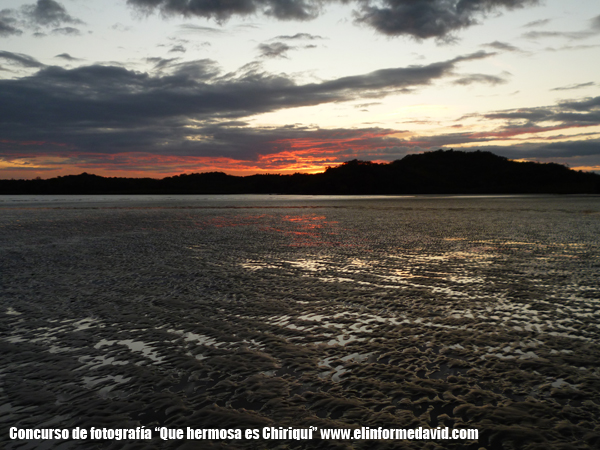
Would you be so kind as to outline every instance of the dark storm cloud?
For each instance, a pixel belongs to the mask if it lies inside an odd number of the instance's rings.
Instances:
[[[275,43],[261,44],[258,47],[260,52],[260,56],[264,58],[286,58],[289,50],[295,49],[295,47],[286,44],[281,42],[273,42]]]
[[[39,25],[58,27],[63,24],[82,24],[82,21],[70,15],[65,8],[59,3],[53,0],[38,0],[34,5],[26,5],[22,7],[23,14],[31,21]]]
[[[454,71],[458,63],[488,57],[490,53],[481,52],[423,66],[385,69],[361,75],[343,77],[318,83],[298,84],[290,77],[263,72],[258,64],[250,64],[238,72],[222,75],[214,61],[204,60],[181,63],[163,59],[147,60],[168,71],[158,76],[127,70],[121,67],[93,65],[75,68],[45,67],[32,76],[11,80],[0,80],[0,136],[8,140],[58,142],[87,151],[167,151],[166,142],[180,142],[174,147],[192,149],[196,144],[186,141],[185,136],[200,134],[202,129],[218,120],[236,120],[256,114],[288,108],[379,97],[428,85],[436,80],[455,75]],[[2,52],[0,57],[22,65],[40,67],[40,63],[25,55]]]
[[[460,0],[456,1],[440,0],[419,1],[409,0],[382,0],[375,2],[364,0],[360,10],[356,12],[356,20],[360,23],[368,24],[380,32],[391,36],[406,35],[421,39],[430,38],[446,38],[456,31],[477,24],[479,18],[492,11],[500,9],[514,9],[538,4],[538,0]]]
[[[504,9],[514,9],[538,4],[539,0],[330,0],[330,2],[345,3],[352,1],[358,5],[358,9],[354,13],[356,21],[374,28],[381,33],[392,36],[408,35],[419,39],[436,38],[448,41],[452,39],[452,33],[475,24],[488,13]],[[128,5],[148,13],[158,10],[164,14],[171,15],[195,16],[215,19],[220,22],[236,15],[247,15],[261,13],[283,20],[309,20],[317,17],[326,1],[320,0],[127,0]]]
[[[14,53],[0,50],[0,59],[3,59],[10,63],[23,67],[30,68],[40,68],[45,66],[35,59],[27,55],[19,53]]]

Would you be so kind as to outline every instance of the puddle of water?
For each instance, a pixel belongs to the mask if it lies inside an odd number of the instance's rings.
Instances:
[[[9,315],[21,315],[23,314],[17,311],[13,308],[12,307],[8,307],[6,311],[6,314]]]

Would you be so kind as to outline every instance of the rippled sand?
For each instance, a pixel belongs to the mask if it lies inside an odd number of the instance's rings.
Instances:
[[[249,196],[245,197],[170,197],[65,199],[5,198],[0,204],[0,440],[6,449],[151,448],[336,448],[560,449],[600,448],[600,197],[561,197],[341,199]],[[239,428],[271,426],[338,428],[362,426],[404,428],[443,426],[480,429],[479,442],[449,441],[195,441],[45,442],[9,441],[8,428],[63,428],[86,427],[133,428],[140,426],[179,428]]]

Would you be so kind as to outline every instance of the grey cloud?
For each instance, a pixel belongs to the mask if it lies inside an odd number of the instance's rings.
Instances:
[[[82,24],[82,21],[69,15],[64,6],[53,0],[37,0],[36,4],[23,6],[22,10],[28,19],[37,24],[41,25],[58,27],[63,24]]]
[[[35,59],[27,55],[19,53],[14,53],[0,50],[0,58],[4,59],[8,62],[22,67],[31,68],[40,68],[45,66]]]
[[[600,45],[567,45],[557,48],[553,48],[549,47],[544,50],[549,51],[555,52],[558,51],[567,51],[582,50],[586,50],[592,48],[596,48],[600,47]]]
[[[130,31],[133,29],[131,26],[127,26],[123,24],[119,23],[116,23],[110,27],[113,30],[121,32],[125,32]]]
[[[525,33],[521,36],[527,39],[534,40],[550,38],[557,38],[578,39],[582,39],[591,36],[591,34],[587,32],[570,32],[548,31],[532,31]]]
[[[319,40],[324,39],[322,36],[309,34],[310,33],[297,33],[294,35],[283,35],[275,37],[274,39],[285,40]]]
[[[170,66],[173,62],[178,60],[180,58],[169,58],[167,59],[159,57],[149,57],[145,60],[153,64],[155,69],[163,69]]]
[[[164,151],[170,141],[178,148],[193,150],[195,144],[186,140],[186,136],[201,134],[202,129],[219,120],[239,120],[256,114],[288,108],[379,97],[428,85],[438,79],[453,76],[458,63],[488,57],[489,53],[477,53],[423,66],[385,69],[365,74],[338,78],[318,83],[298,84],[289,76],[264,73],[257,64],[251,64],[236,73],[221,75],[214,61],[204,60],[181,63],[157,59],[148,61],[165,67],[160,76],[131,71],[121,67],[93,65],[69,69],[46,66],[33,75],[14,80],[0,80],[0,134],[5,139],[61,142],[84,151],[116,152],[121,151]],[[40,63],[24,55],[2,52],[0,57],[39,67]]]
[[[52,30],[52,34],[57,35],[74,36],[78,36],[82,34],[80,30],[76,28],[72,27],[62,27],[60,28],[56,28]]]
[[[366,103],[363,103],[355,105],[353,106],[356,108],[369,108],[367,107],[378,105],[382,103],[380,102],[370,102]]]
[[[482,74],[472,74],[460,78],[454,81],[453,84],[460,85],[470,85],[474,83],[482,83],[494,85],[507,83],[506,79],[498,76]]]
[[[556,123],[545,128],[557,128],[580,127],[600,125],[600,97],[593,97],[580,100],[572,100],[560,102],[553,106],[524,108],[513,110],[498,111],[482,115],[483,119],[507,120],[507,124],[504,129],[516,132],[520,129],[530,129],[535,130],[538,123],[547,122],[551,122]],[[539,127],[539,131],[543,131],[543,127]]]
[[[171,65],[173,75],[172,76],[173,81],[182,81],[182,87],[186,85],[186,83],[195,83],[208,81],[216,77],[220,71],[216,62],[210,59],[201,59],[203,60],[191,61]]]
[[[22,31],[16,27],[17,21],[12,15],[12,10],[2,10],[0,13],[0,36],[6,37],[13,35],[21,35]]]
[[[522,34],[522,37],[533,40],[548,38],[563,38],[571,40],[577,40],[586,39],[596,35],[600,34],[600,15],[590,19],[590,25],[587,30],[573,32],[551,31],[533,31]]]
[[[407,35],[420,39],[435,38],[447,41],[454,39],[452,33],[475,24],[488,13],[499,10],[519,8],[538,4],[539,0],[360,0],[352,0],[359,4],[359,9],[354,14],[356,21],[374,28],[381,33],[392,36]],[[196,0],[126,0],[130,6],[150,14],[157,10],[164,14],[171,15],[195,16],[214,19],[221,22],[233,16],[243,16],[260,13],[282,20],[309,20],[317,17],[326,1],[321,0]],[[308,38],[299,32],[296,36],[288,36],[292,39]],[[348,3],[348,0],[331,0],[331,2]]]
[[[260,44],[258,47],[262,58],[287,58],[287,52],[295,48],[284,43],[280,42],[277,42],[269,44]]]
[[[554,88],[550,91],[555,91],[572,90],[593,86],[595,86],[596,82],[586,82],[588,83],[583,83],[572,85]]]
[[[260,2],[256,0],[237,0],[223,1],[189,0],[185,1],[171,0],[127,0],[128,4],[147,13],[151,13],[156,9],[160,10],[163,14],[172,15],[195,16],[209,18],[213,18],[218,21],[222,21],[227,19],[234,15],[248,15],[256,12]]]
[[[284,20],[308,20],[316,18],[319,14],[320,10],[320,5],[318,1],[311,0],[307,1],[301,0],[263,0],[263,2],[268,4],[268,6],[265,10],[265,14]]]
[[[522,26],[525,28],[530,28],[540,26],[544,26],[548,24],[553,19],[540,19],[542,20],[538,20],[530,22]]]
[[[80,61],[81,59],[73,57],[67,53],[61,53],[63,54],[56,55],[55,58],[60,58],[69,61]]]
[[[212,34],[223,34],[227,32],[222,29],[212,27],[202,26],[191,24],[183,24],[178,27],[183,31],[195,33]]]
[[[368,0],[363,0],[363,6],[355,13],[357,22],[372,26],[381,33],[394,36],[399,35],[408,35],[419,39],[432,38],[450,39],[453,32],[469,27],[478,23],[478,19],[489,12],[503,8],[508,9],[520,8],[537,4],[538,0],[460,0],[456,1],[438,0],[421,1],[407,0],[382,0],[376,4]]]
[[[181,45],[175,45],[177,46],[173,46],[169,51],[170,53],[177,52],[185,53],[186,51],[185,47],[184,47]]]
[[[600,111],[600,96],[596,97],[592,97],[582,100],[577,100],[563,101],[559,103],[559,107],[563,109],[567,109],[571,110],[588,112],[591,111]]]
[[[484,47],[492,48],[497,50],[515,52],[521,52],[521,50],[517,47],[510,44],[498,41],[494,41],[494,42],[483,44],[481,45]]]

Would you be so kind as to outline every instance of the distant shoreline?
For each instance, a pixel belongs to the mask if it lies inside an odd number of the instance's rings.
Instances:
[[[85,173],[46,179],[20,180],[0,180],[0,195],[230,195],[253,194],[286,195],[502,195],[529,194],[600,194],[600,175],[592,172],[575,171],[565,166],[553,163],[515,162],[489,152],[438,151],[419,154],[413,154],[387,164],[355,160],[347,162],[318,174],[305,174],[297,173],[292,175],[264,174],[245,176],[234,176],[219,172],[184,174],[161,179],[104,177]]]

